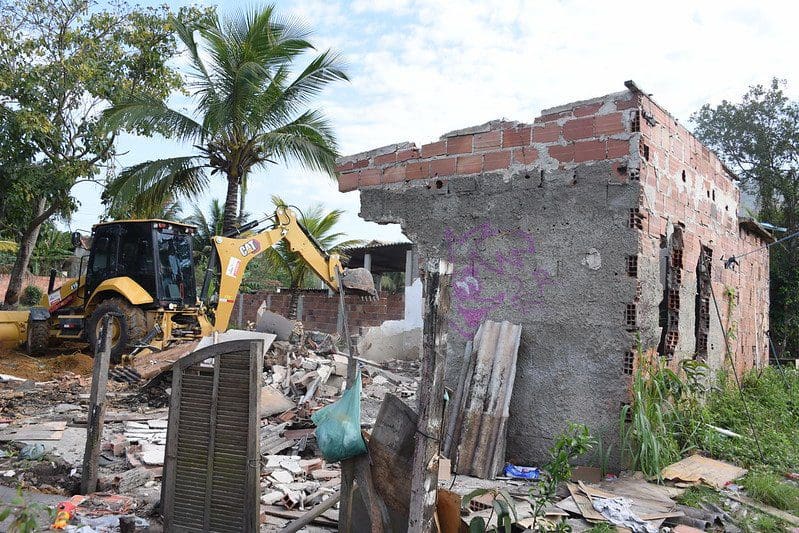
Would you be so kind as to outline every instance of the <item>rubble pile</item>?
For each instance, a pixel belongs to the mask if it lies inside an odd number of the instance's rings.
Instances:
[[[275,341],[265,356],[261,395],[261,522],[279,528],[336,492],[341,482],[339,465],[325,463],[316,444],[311,414],[337,400],[345,389],[348,359],[337,347],[339,340],[335,335],[298,329],[287,341]],[[91,377],[64,371],[52,374],[46,382],[5,375],[0,377],[0,483],[13,489],[64,496],[65,501],[79,490],[85,441]],[[107,406],[98,469],[98,494],[75,502],[81,524],[97,529],[127,514],[151,520],[158,507],[163,472],[172,368],[159,360],[160,374],[134,384],[108,381]],[[416,399],[419,362],[389,361],[378,364],[362,360],[358,364],[363,381],[362,420],[365,429],[372,426],[384,396],[390,392],[412,404]],[[334,525],[338,513],[333,508],[316,519],[316,525]],[[122,498],[126,504],[113,511],[108,505]],[[91,506],[93,500],[103,505]]]

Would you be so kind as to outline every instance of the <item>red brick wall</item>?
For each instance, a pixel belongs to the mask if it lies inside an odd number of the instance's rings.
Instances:
[[[535,166],[557,167],[570,166],[587,161],[625,159],[632,151],[630,123],[638,103],[631,93],[616,93],[600,101],[580,102],[543,115],[535,119],[533,124],[502,121],[496,121],[445,135],[440,140],[418,147],[410,142],[394,145],[340,159],[338,169],[339,190],[345,192],[367,187],[381,186],[405,182],[469,175],[518,167]]]
[[[357,333],[359,327],[377,326],[388,320],[402,320],[404,316],[404,294],[400,292],[395,294],[381,293],[377,300],[367,301],[358,296],[346,295],[346,299],[349,327],[352,334]],[[328,296],[328,291],[302,290],[303,303],[301,319],[306,330],[316,330],[332,333],[336,332],[338,313],[338,295]],[[288,314],[291,294],[285,291],[280,293],[265,292],[243,295],[244,303],[244,327],[248,321],[255,322],[258,309],[263,301],[271,302],[270,310],[285,316]],[[239,299],[233,312],[231,323],[237,324]]]
[[[641,131],[639,151],[641,163],[641,210],[646,216],[641,242],[642,259],[659,257],[660,235],[666,235],[668,224],[682,223],[685,227],[683,235],[684,242],[683,263],[686,274],[682,283],[696,288],[696,269],[702,244],[713,250],[712,283],[723,323],[735,329],[735,334],[730,339],[736,370],[740,372],[768,362],[768,346],[764,332],[768,330],[769,284],[769,261],[767,249],[745,256],[736,270],[725,269],[721,259],[755,250],[765,244],[761,239],[739,228],[738,216],[740,193],[731,175],[724,167],[717,156],[692,135],[685,127],[649,98],[643,97],[641,101]],[[713,367],[728,366],[724,358],[724,341],[715,308],[711,300],[711,331],[716,330],[716,335],[710,341],[708,361]],[[681,358],[691,357],[695,340],[692,335],[686,339],[681,339],[675,363]],[[736,291],[733,316],[728,319],[729,304],[725,294],[727,287]],[[681,301],[681,307],[690,306],[692,315],[694,301]],[[679,316],[689,319],[683,308]]]

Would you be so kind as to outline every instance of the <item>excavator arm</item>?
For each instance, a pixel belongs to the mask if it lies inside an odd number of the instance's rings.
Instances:
[[[298,221],[293,211],[286,207],[278,207],[273,218],[273,226],[259,232],[239,238],[216,236],[212,238],[219,261],[220,269],[219,291],[213,331],[223,331],[227,329],[234,304],[248,264],[256,257],[285,238],[292,252],[297,252],[314,272],[328,287],[337,292],[341,289],[338,281],[347,289],[363,294],[376,295],[372,275],[363,269],[343,269],[338,253],[329,254],[309,235]]]

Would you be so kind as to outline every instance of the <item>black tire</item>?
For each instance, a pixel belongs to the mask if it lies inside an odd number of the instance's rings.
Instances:
[[[49,344],[50,329],[48,320],[28,320],[27,329],[26,352],[30,355],[41,355],[46,352]]]
[[[93,356],[96,349],[103,316],[110,313],[114,315],[111,320],[112,333],[111,362],[116,364],[120,362],[123,354],[127,352],[130,345],[143,338],[146,334],[146,318],[143,310],[132,305],[122,298],[112,298],[102,301],[90,316],[87,327],[87,336]]]

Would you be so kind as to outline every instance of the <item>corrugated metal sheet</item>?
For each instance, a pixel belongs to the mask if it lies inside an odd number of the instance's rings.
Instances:
[[[162,500],[166,531],[228,532],[258,530],[259,450],[259,390],[265,344],[263,340],[246,340],[223,343],[198,350],[181,360],[173,372],[173,392],[170,409]]]

